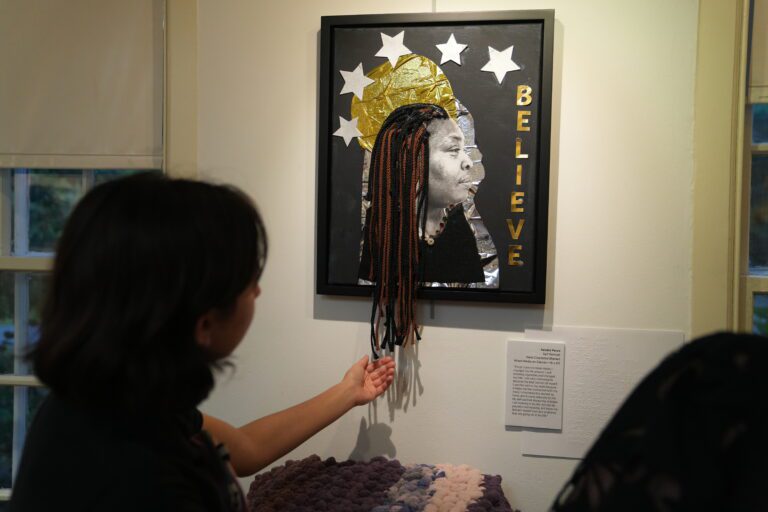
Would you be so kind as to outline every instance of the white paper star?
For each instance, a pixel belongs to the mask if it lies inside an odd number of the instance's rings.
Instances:
[[[440,65],[450,61],[452,61],[461,66],[460,54],[468,45],[457,43],[453,32],[448,41],[443,44],[437,44],[436,47],[441,51],[442,55]]]
[[[374,81],[363,74],[362,62],[355,69],[354,71],[347,71],[339,70],[345,82],[340,94],[341,95],[351,92],[361,100],[363,99],[363,91],[366,86],[374,82]]]
[[[382,48],[374,55],[378,57],[386,57],[389,61],[392,67],[394,68],[400,56],[410,54],[411,52],[403,43],[404,35],[404,31],[402,31],[394,37],[391,37],[383,33],[380,33],[382,41]]]
[[[340,128],[335,131],[333,135],[341,137],[344,139],[346,146],[348,146],[351,140],[356,137],[363,135],[357,128],[358,118],[353,118],[349,121],[344,119],[343,117],[339,116]]]
[[[500,52],[489,46],[489,62],[480,70],[494,73],[500,85],[504,77],[507,72],[521,69],[512,59],[513,45]]]

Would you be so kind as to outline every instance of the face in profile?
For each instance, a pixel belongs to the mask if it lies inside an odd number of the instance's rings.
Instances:
[[[370,284],[375,282],[374,256],[371,251],[374,230],[370,230],[369,219],[374,218],[380,223],[383,216],[382,207],[397,208],[401,202],[426,200],[426,207],[418,223],[418,248],[422,270],[417,280],[429,287],[461,285],[490,288],[498,288],[498,271],[495,247],[477,209],[474,201],[478,186],[485,176],[481,153],[476,143],[474,120],[468,110],[456,99],[457,120],[453,120],[443,108],[440,116],[434,116],[428,119],[420,119],[415,116],[426,108],[422,104],[407,105],[393,111],[385,124],[391,132],[402,130],[413,136],[426,126],[426,140],[420,135],[415,139],[416,147],[428,151],[428,169],[424,168],[415,151],[410,150],[412,142],[405,141],[398,147],[374,145],[373,152],[366,152],[364,157],[361,218],[362,232],[360,247],[360,284]],[[408,187],[402,179],[423,179],[428,171],[425,190],[417,182],[415,187]],[[382,164],[390,154],[396,154],[397,172]],[[374,172],[372,179],[377,180],[377,195],[369,192],[369,172]],[[383,191],[382,182],[402,196]],[[380,133],[376,144],[393,138],[382,138]]]
[[[472,175],[473,161],[466,153],[464,135],[457,124],[450,119],[438,119],[431,121],[428,127],[429,135],[429,193],[428,200],[429,208],[443,208],[463,202],[467,198],[473,183],[477,178]]]

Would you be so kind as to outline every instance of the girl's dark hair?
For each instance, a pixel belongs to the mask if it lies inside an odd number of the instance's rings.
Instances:
[[[378,133],[371,157],[367,198],[370,202],[365,245],[370,253],[362,256],[370,261],[367,278],[374,283],[371,323],[371,344],[375,357],[380,349],[380,323],[384,322],[384,344],[391,349],[396,345],[406,344],[414,337],[418,339],[418,327],[414,314],[414,303],[422,272],[419,263],[419,241],[425,232],[427,207],[429,166],[428,123],[435,119],[448,119],[448,114],[443,108],[432,104],[412,104],[397,108],[388,116]]]
[[[41,321],[41,335],[32,357],[36,375],[57,394],[88,407],[130,413],[141,411],[175,411],[191,407],[203,400],[213,387],[212,366],[216,365],[195,340],[195,325],[200,316],[213,309],[230,314],[239,294],[260,277],[267,253],[267,240],[264,225],[252,201],[236,188],[165,177],[156,173],[144,173],[102,184],[83,197],[71,214],[58,241],[53,273]]]

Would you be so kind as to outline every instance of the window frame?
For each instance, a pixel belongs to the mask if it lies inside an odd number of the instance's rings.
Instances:
[[[699,12],[694,95],[692,212],[689,339],[713,332],[735,328],[739,317],[740,247],[742,163],[741,142],[744,128],[743,119],[746,76],[747,31],[750,0],[727,2],[708,0],[699,3]]]
[[[743,173],[743,187],[742,202],[744,206],[743,222],[741,228],[742,256],[740,264],[742,271],[739,285],[740,291],[740,308],[739,329],[748,332],[754,332],[754,304],[755,294],[768,294],[768,273],[754,274],[750,273],[749,260],[749,227],[751,206],[750,201],[752,170],[752,160],[754,155],[768,155],[768,143],[753,144],[752,105],[758,104],[750,97],[745,107],[745,115]]]
[[[737,266],[740,270],[738,286],[738,330],[754,332],[754,304],[756,295],[768,293],[768,273],[751,273],[749,263],[749,238],[751,202],[752,170],[753,157],[757,155],[768,155],[768,143],[753,143],[753,106],[757,104],[768,104],[768,95],[749,85],[745,78],[744,83],[745,92],[740,114],[743,115],[743,132],[740,138],[742,163],[741,168],[742,176],[740,196],[741,212],[738,248],[741,256],[737,259]],[[751,43],[754,39],[753,31],[760,30],[762,34],[768,32],[768,28],[754,21],[754,2],[750,0],[747,16],[747,36],[744,44],[746,49],[751,49]],[[745,51],[747,58],[744,72],[746,76],[752,56]]]

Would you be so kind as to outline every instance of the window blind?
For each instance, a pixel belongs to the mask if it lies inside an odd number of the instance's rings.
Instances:
[[[768,0],[754,0],[751,36],[751,53],[749,87],[749,99],[750,103],[768,103]]]
[[[164,0],[0,0],[0,167],[55,168],[161,168],[163,145]]]

